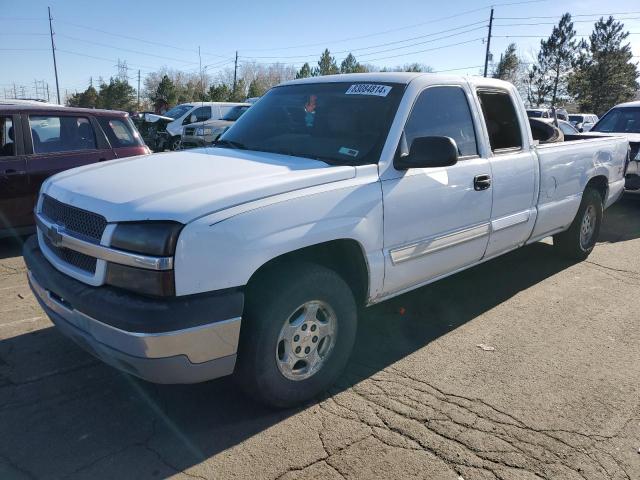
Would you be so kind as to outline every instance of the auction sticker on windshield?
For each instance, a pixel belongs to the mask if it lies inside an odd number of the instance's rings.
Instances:
[[[352,84],[345,93],[348,95],[373,95],[377,96],[386,97],[392,88],[391,86],[375,84]]]

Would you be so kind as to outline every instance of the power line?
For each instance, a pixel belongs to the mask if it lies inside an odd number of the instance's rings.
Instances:
[[[516,2],[498,3],[464,11],[459,13],[437,18],[426,22],[422,22],[373,33],[357,36],[344,38],[340,39],[315,43],[302,44],[293,46],[277,47],[253,49],[249,49],[249,51],[267,51],[288,50],[309,47],[326,46],[332,44],[340,43],[383,35],[422,26],[442,22],[451,19],[463,16],[468,14],[486,10],[492,7],[503,6],[511,6],[532,3],[540,3],[550,0],[526,0]]]
[[[423,50],[410,52],[405,53],[391,56],[384,57],[373,59],[368,59],[368,61],[372,62],[405,56],[418,54],[436,50],[467,44],[479,41],[484,39],[484,37],[480,37],[469,40],[441,46]]]
[[[434,39],[403,46],[395,49],[406,48],[460,35],[485,28],[486,21],[482,20],[477,22],[423,35],[412,37],[406,39],[358,48],[332,52],[334,54],[340,54],[351,53],[369,49],[393,45],[419,39],[433,36],[481,24],[484,24],[475,28],[474,28],[444,36],[439,39]],[[242,56],[242,58],[263,59],[293,59],[317,57],[318,53],[306,55],[282,56]],[[394,50],[392,49],[376,52],[366,53],[362,53],[358,55],[365,55],[379,53]]]
[[[57,51],[78,56],[100,60],[111,62],[112,64],[117,61],[116,59],[97,56],[72,51],[58,48]],[[146,69],[150,69],[150,71],[154,70],[156,67],[138,64],[130,64],[137,67],[141,67]]]
[[[557,22],[537,22],[533,23],[517,23],[494,25],[497,27],[527,26],[554,25],[557,25]],[[595,20],[572,20],[572,23],[591,23]],[[628,20],[636,20],[640,19],[640,17],[630,17],[626,18],[619,18],[615,20],[621,21]]]
[[[604,13],[582,14],[572,14],[572,18],[576,17],[599,16],[629,15],[640,14],[640,11],[634,11],[632,12],[616,12]],[[558,15],[554,15],[550,16],[539,16],[517,17],[496,17],[495,20],[518,20],[539,19],[543,19],[558,18]]]
[[[151,45],[160,46],[177,50],[189,52],[195,54],[196,50],[163,43],[122,34],[96,28],[92,26],[88,26],[67,21],[58,20],[58,22],[73,26],[75,27],[89,30],[93,32],[99,32],[104,34],[135,41],[146,43]],[[213,56],[223,58],[227,58],[221,55],[205,52],[201,52],[208,56]]]
[[[182,63],[187,64],[197,64],[197,62],[187,62],[182,59],[149,53],[131,49],[119,47],[114,46],[102,43],[71,36],[64,34],[58,34],[58,36],[66,38],[72,40],[91,44],[120,51],[158,58]]]

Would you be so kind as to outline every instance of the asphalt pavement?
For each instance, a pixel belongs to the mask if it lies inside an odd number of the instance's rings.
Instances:
[[[356,347],[348,368],[336,386],[322,398],[296,409],[273,411],[243,396],[229,378],[188,386],[160,386],[143,382],[104,365],[59,334],[41,310],[28,288],[19,241],[0,241],[0,479],[157,479],[161,478],[250,479],[324,479],[415,478],[451,480],[492,479],[640,479],[640,198],[624,199],[607,211],[598,246],[586,262],[574,263],[557,258],[548,242],[537,243],[362,312]]]

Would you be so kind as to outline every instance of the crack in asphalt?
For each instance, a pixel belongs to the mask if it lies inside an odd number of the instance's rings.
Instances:
[[[621,462],[600,446],[617,435],[602,435],[566,429],[538,429],[527,424],[513,415],[480,399],[446,392],[423,380],[414,377],[393,367],[388,367],[339,395],[325,399],[318,404],[322,411],[341,418],[359,422],[369,428],[373,437],[388,447],[429,451],[460,476],[474,472],[502,480],[509,480],[518,470],[541,479],[566,478],[570,476],[584,480],[604,478],[632,480]],[[332,453],[319,432],[325,456],[296,472],[322,461],[339,470],[340,466],[333,458],[337,453],[363,440],[363,438]],[[384,438],[390,434],[403,438],[406,444]],[[344,401],[348,396],[356,396],[355,402]]]

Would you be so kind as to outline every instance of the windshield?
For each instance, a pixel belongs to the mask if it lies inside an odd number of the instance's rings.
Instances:
[[[222,118],[222,120],[229,121],[234,121],[238,120],[243,113],[250,107],[248,106],[235,106],[225,115]]]
[[[540,111],[528,110],[527,113],[528,117],[537,118],[543,117],[542,116],[542,112]]]
[[[177,119],[181,117],[186,113],[194,107],[190,105],[179,105],[174,107],[165,113],[164,116],[171,117],[169,118]]]
[[[574,123],[583,123],[584,121],[584,120],[583,116],[579,115],[569,115],[569,120]]]
[[[377,163],[390,126],[403,93],[405,86],[400,84],[344,83],[340,82],[291,85],[273,88],[245,113],[219,140],[219,145],[319,159],[331,164],[358,165],[369,163]]]
[[[640,133],[640,107],[626,107],[624,108],[615,108],[609,111],[594,127],[591,131],[602,132],[636,133]]]

